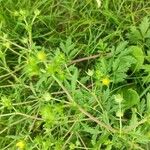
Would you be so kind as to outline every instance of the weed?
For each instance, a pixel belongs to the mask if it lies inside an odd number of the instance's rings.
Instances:
[[[23,150],[73,150],[77,149],[96,150],[104,149],[109,150],[117,149],[122,150],[134,149],[145,150],[149,150],[150,144],[150,73],[150,2],[147,0],[131,0],[133,1],[125,0],[85,0],[81,1],[73,0],[68,1],[52,0],[21,0],[0,0],[0,149],[5,150],[13,150],[18,149]]]

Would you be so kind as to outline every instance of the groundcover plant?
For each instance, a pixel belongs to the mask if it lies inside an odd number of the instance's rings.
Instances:
[[[105,150],[150,150],[150,44],[150,0],[0,0],[0,149],[4,150]]]

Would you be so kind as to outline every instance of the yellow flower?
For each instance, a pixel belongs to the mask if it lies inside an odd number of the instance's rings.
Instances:
[[[39,51],[37,54],[37,58],[42,61],[45,61],[46,59],[46,53],[43,51]]]
[[[18,147],[18,149],[23,150],[25,147],[25,142],[23,141],[18,141],[20,142],[16,143],[16,147]]]
[[[106,77],[101,80],[103,85],[109,86],[110,82],[111,82],[109,78],[107,77]]]

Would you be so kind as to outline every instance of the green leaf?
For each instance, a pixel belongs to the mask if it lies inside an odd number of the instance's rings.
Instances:
[[[148,17],[145,17],[139,26],[139,28],[143,37],[145,37],[146,34],[149,28],[150,24]]]
[[[133,126],[137,124],[138,123],[138,119],[137,115],[136,110],[134,107],[132,110],[132,116],[130,121],[130,125]]]
[[[150,64],[146,64],[142,66],[142,70],[143,68],[145,72],[150,73]]]
[[[150,51],[147,51],[147,56],[145,56],[146,59],[149,63],[150,61]],[[149,35],[149,37],[150,37],[150,36]]]
[[[143,82],[146,83],[150,83],[150,74],[148,74],[148,75],[143,77]]]
[[[146,74],[143,78],[143,82],[145,83],[149,83],[150,81],[150,64],[146,64],[142,66],[142,69],[144,69],[144,71]]]
[[[148,38],[149,40],[150,36],[150,29],[148,29],[147,34],[146,32],[145,38]]]
[[[138,41],[138,40],[142,40],[142,37],[140,32],[135,26],[131,26],[130,30],[130,34],[129,32],[128,37],[132,43],[134,43]]]
[[[99,129],[97,128],[90,127],[88,124],[82,124],[82,125],[84,129],[83,128],[84,132],[90,133],[92,135],[96,135],[100,133]]]
[[[127,74],[127,72],[130,68],[133,63],[135,63],[135,60],[132,56],[128,55],[126,56],[119,57],[114,60],[112,68],[113,72],[113,82],[115,83],[122,82],[127,76],[126,72]]]
[[[60,45],[61,50],[65,53],[63,54],[67,54],[66,55],[69,59],[73,59],[79,52],[80,51],[76,48],[74,47],[76,46],[72,41],[71,37],[68,37],[68,38],[65,43],[61,42]]]
[[[77,80],[79,73],[77,68],[75,68],[74,73],[71,79],[71,83],[72,93],[75,93],[77,82]]]
[[[134,69],[137,71],[141,69],[144,62],[144,54],[142,48],[141,48],[137,46],[131,46],[130,49],[132,50],[132,54],[137,61],[136,62]]]
[[[124,90],[123,93],[124,101],[125,99],[124,104],[126,109],[129,109],[135,105],[136,105],[140,102],[140,98],[138,93],[133,89],[126,89],[128,90]]]
[[[146,101],[147,99],[147,113],[149,113],[150,115],[150,93],[148,93],[147,96]]]
[[[122,42],[118,45],[116,49],[115,54],[118,54],[123,51],[126,47],[128,43],[127,41],[124,41]]]

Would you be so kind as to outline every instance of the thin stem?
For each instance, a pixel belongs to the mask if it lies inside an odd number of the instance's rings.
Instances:
[[[35,119],[40,121],[44,121],[43,120],[42,118],[38,118],[34,116],[32,116],[18,112],[16,112],[14,113],[4,114],[0,115],[0,117],[5,117],[15,115],[20,115],[31,119]]]
[[[84,61],[97,58],[101,56],[100,54],[96,54],[96,55],[86,57],[77,59],[72,61],[69,65],[70,65]]]
[[[119,110],[121,114],[120,114],[119,118],[120,130],[120,137],[122,134],[122,114],[121,116],[122,112],[121,103],[119,103]]]
[[[66,94],[70,102],[72,102],[76,107],[77,105],[77,107],[80,111],[81,112],[85,115],[91,119],[89,120],[93,120],[92,121],[97,123],[98,124],[102,127],[103,127],[109,131],[111,131],[113,133],[117,132],[115,131],[117,130],[108,125],[99,120],[86,111],[79,105],[76,103],[68,91],[62,84],[54,75],[53,77],[54,79],[60,86],[64,91]]]

